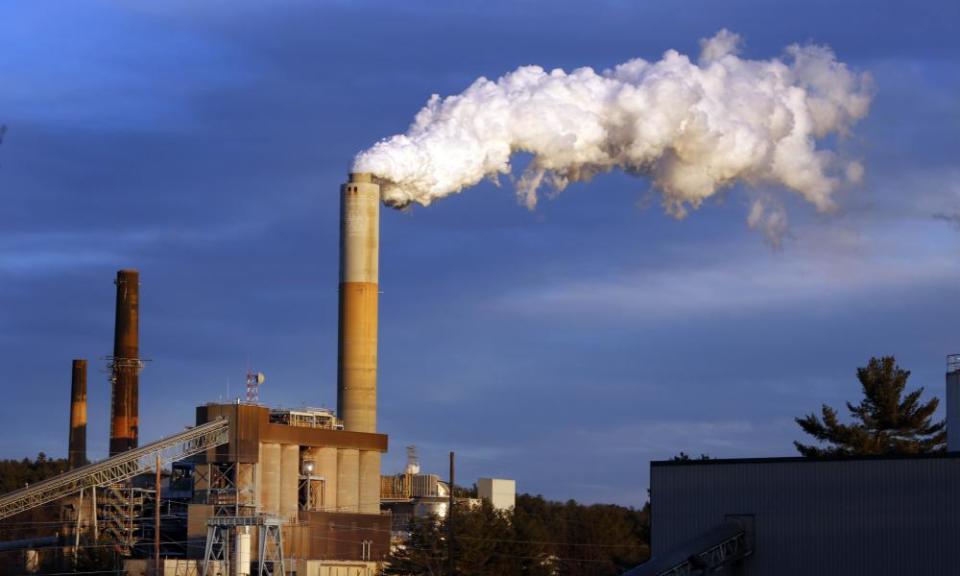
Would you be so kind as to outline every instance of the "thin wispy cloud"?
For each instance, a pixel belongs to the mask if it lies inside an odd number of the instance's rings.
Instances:
[[[532,288],[500,298],[496,305],[505,310],[534,315],[544,314],[559,315],[591,313],[624,316],[644,315],[648,317],[713,312],[739,312],[751,309],[778,307],[807,302],[834,302],[883,289],[900,289],[960,279],[960,268],[954,260],[936,258],[918,265],[905,261],[884,263],[880,266],[867,262],[845,267],[838,263],[807,261],[771,266],[744,264],[739,266],[643,272],[624,277],[610,277],[594,280],[579,280]]]
[[[118,232],[75,232],[71,233],[51,232],[0,234],[0,273],[22,274],[58,273],[94,265],[127,265],[129,261],[151,247],[174,244],[195,247],[228,242],[247,236],[263,233],[272,223],[266,219],[259,222],[230,222],[204,228],[183,228],[177,227],[130,230]]]
[[[540,315],[600,314],[605,316],[642,315],[646,317],[713,312],[739,312],[813,303],[838,303],[850,298],[872,296],[881,291],[895,291],[960,281],[960,239],[950,230],[931,226],[930,217],[960,228],[960,172],[951,166],[940,169],[907,171],[889,174],[881,168],[871,187],[848,199],[841,216],[810,221],[793,229],[791,241],[781,250],[765,251],[747,242],[721,242],[713,244],[719,257],[705,264],[698,254],[666,251],[656,265],[625,272],[587,277],[546,278],[542,283],[520,287],[494,297],[491,307],[521,314]]]
[[[948,223],[960,231],[960,208],[958,210],[952,213],[939,212],[934,214],[932,218]]]

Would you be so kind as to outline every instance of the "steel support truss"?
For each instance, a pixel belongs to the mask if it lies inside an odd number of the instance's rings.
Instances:
[[[109,485],[126,480],[155,467],[158,454],[164,464],[200,453],[229,441],[229,425],[227,419],[217,419],[136,449],[125,452],[100,462],[81,467],[0,497],[0,519],[31,509],[81,491],[85,489]]]
[[[258,527],[258,576],[283,576],[285,572],[281,526],[283,522],[281,518],[259,515],[261,516],[231,517],[212,517],[207,519],[207,535],[204,559],[201,576],[211,576],[210,571],[213,562],[228,562],[230,554],[228,550],[231,534],[237,527],[254,526]],[[237,573],[235,569],[227,572]]]

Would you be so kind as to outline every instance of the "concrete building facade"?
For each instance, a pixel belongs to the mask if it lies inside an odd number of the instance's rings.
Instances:
[[[311,560],[380,561],[389,551],[390,517],[380,513],[380,484],[379,469],[370,483],[361,455],[367,453],[381,454],[387,450],[387,435],[338,429],[336,420],[291,418],[289,412],[252,404],[210,404],[197,408],[197,425],[221,417],[230,421],[230,442],[194,459],[194,498],[188,509],[189,556],[202,558],[207,534],[207,519],[213,516],[232,516],[249,517],[263,515],[282,519],[285,556],[292,559]],[[297,425],[311,421],[325,427]],[[259,549],[255,541],[251,549]]]

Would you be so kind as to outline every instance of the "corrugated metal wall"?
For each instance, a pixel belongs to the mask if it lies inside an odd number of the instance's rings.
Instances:
[[[651,464],[652,543],[653,555],[659,555],[717,525],[728,515],[754,515],[755,555],[746,561],[740,573],[746,576],[775,574],[779,576],[849,574],[902,576],[916,574],[960,574],[960,453],[936,457],[834,460],[820,461],[795,458]]]
[[[949,451],[960,451],[960,368],[947,373],[946,378],[946,402],[948,445]]]

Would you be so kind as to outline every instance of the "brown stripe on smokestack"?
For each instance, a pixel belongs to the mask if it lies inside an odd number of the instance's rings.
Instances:
[[[70,426],[68,448],[68,465],[71,469],[87,464],[86,449],[87,403],[87,361],[83,359],[73,359],[72,367]]]
[[[378,317],[378,281],[380,188],[368,173],[351,173],[348,183],[341,185],[339,321],[338,370],[338,416],[342,419],[345,430],[371,433],[376,432]],[[339,450],[338,455],[338,505],[344,511],[379,515],[380,495],[380,453],[376,451],[362,451]]]
[[[117,274],[116,284],[117,288],[114,353],[111,368],[112,393],[111,412],[110,456],[138,447],[138,379],[140,367],[139,352],[139,273],[135,270],[120,270]]]
[[[376,394],[377,372],[379,221],[380,188],[368,173],[352,173],[348,183],[342,185],[341,190],[339,321],[338,378],[338,415],[343,421],[345,430],[376,433]]]

